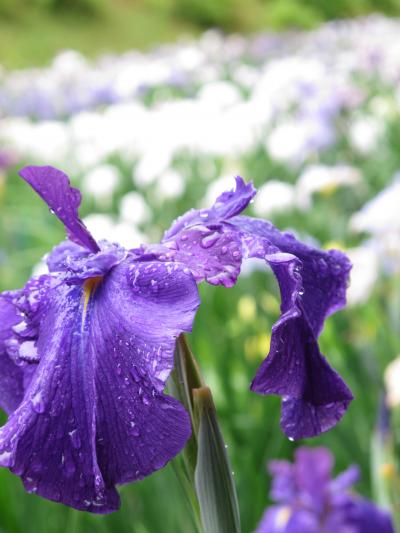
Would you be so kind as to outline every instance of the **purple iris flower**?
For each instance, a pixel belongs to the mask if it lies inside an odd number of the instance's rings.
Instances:
[[[116,510],[120,503],[116,485],[140,479],[161,468],[181,450],[190,435],[190,422],[185,410],[176,400],[163,394],[166,380],[171,370],[176,337],[182,332],[190,330],[199,301],[197,286],[190,272],[177,262],[159,262],[137,258],[116,245],[96,242],[78,217],[80,192],[70,187],[66,174],[49,167],[27,167],[20,174],[36,191],[65,225],[70,240],[55,248],[48,258],[49,274],[30,280],[23,290],[1,294],[0,299],[0,351],[2,374],[0,381],[1,405],[9,414],[8,422],[0,430],[0,464],[21,477],[27,490],[82,510],[105,513]]]
[[[162,467],[182,449],[190,434],[189,418],[183,407],[162,392],[172,368],[175,340],[180,333],[190,331],[199,302],[197,283],[204,280],[214,285],[234,286],[245,258],[260,258],[270,265],[279,283],[282,299],[282,315],[273,327],[270,352],[252,383],[252,391],[283,396],[281,427],[291,439],[313,436],[334,426],[344,413],[352,397],[348,388],[320,353],[317,340],[326,316],[343,306],[350,265],[346,257],[338,251],[321,251],[301,243],[291,234],[280,232],[270,223],[240,215],[255,195],[255,188],[238,177],[235,190],[223,193],[209,210],[191,210],[175,221],[160,243],[128,251],[116,244],[95,241],[77,215],[81,197],[64,173],[51,167],[26,167],[20,173],[64,224],[68,239],[53,250],[47,258],[48,274],[31,279],[23,289],[0,294],[0,404],[9,414],[8,422],[0,429],[0,464],[21,477],[27,490],[76,508],[99,513],[111,512],[120,506],[116,485],[140,479]]]
[[[296,450],[294,464],[284,461],[271,461],[268,467],[273,477],[271,497],[277,504],[267,509],[255,533],[394,533],[394,528],[389,514],[366,499],[350,491],[350,487],[358,480],[360,470],[354,465],[336,478],[332,479],[333,456],[326,448],[310,448],[302,447]]]
[[[252,390],[261,394],[276,394],[282,397],[281,427],[289,438],[296,439],[314,436],[333,427],[343,415],[352,399],[352,394],[339,375],[331,368],[319,349],[317,341],[326,317],[345,305],[345,295],[351,265],[347,257],[337,250],[323,251],[299,242],[291,233],[281,232],[269,222],[240,215],[257,193],[251,183],[246,185],[238,176],[235,190],[223,193],[209,210],[191,210],[175,221],[165,235],[158,253],[159,259],[173,255],[188,266],[198,282],[204,279],[212,284],[221,284],[227,287],[233,286],[237,280],[243,260],[250,258],[262,259],[270,266],[279,284],[281,295],[281,316],[273,327],[269,354],[260,367],[251,385]]]

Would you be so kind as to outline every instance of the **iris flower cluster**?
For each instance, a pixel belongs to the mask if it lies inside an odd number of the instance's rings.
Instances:
[[[332,480],[333,457],[326,448],[311,448],[301,447],[296,450],[295,460],[293,464],[286,461],[270,461],[269,469],[274,478],[270,497],[278,503],[269,508],[264,515],[255,533],[334,533],[338,532],[355,533],[395,533],[389,514],[375,506],[372,502],[354,493],[350,489],[360,476],[357,466],[352,466]]]
[[[326,317],[344,305],[350,265],[344,254],[336,250],[322,251],[300,242],[290,233],[281,232],[268,222],[241,215],[256,194],[253,185],[237,177],[235,190],[223,193],[209,209],[189,211],[175,221],[159,243],[130,250],[106,241],[96,242],[77,215],[82,196],[64,173],[52,167],[26,167],[19,174],[33,188],[65,226],[68,238],[47,256],[48,274],[30,279],[23,289],[0,294],[0,405],[9,413],[8,421],[0,430],[0,464],[20,476],[27,490],[78,509],[99,513],[115,511],[120,503],[116,486],[141,479],[162,467],[183,449],[191,431],[189,418],[181,403],[163,392],[173,366],[176,339],[181,333],[190,331],[200,302],[197,285],[201,282],[231,287],[236,283],[243,261],[257,257],[270,266],[278,282],[281,294],[281,316],[273,326],[269,354],[256,373],[250,389],[261,394],[273,394],[282,396],[281,428],[290,439],[315,436],[335,425],[345,412],[352,398],[352,393],[320,352],[317,341]]]

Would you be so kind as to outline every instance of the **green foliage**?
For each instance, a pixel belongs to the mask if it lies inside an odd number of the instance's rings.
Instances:
[[[322,21],[321,13],[315,7],[304,4],[300,4],[297,0],[282,0],[278,2],[270,2],[267,7],[267,19],[271,27],[278,29],[297,28],[309,29],[315,26]]]

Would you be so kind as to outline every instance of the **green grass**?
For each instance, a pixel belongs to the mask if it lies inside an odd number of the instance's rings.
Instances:
[[[48,64],[59,50],[71,48],[78,50],[88,57],[94,57],[107,52],[122,52],[132,48],[147,49],[160,43],[174,41],[178,35],[192,34],[197,31],[194,25],[177,19],[170,11],[141,2],[125,2],[121,0],[113,0],[112,8],[109,6],[96,15],[83,14],[75,11],[60,11],[54,12],[28,8],[12,17],[0,16],[0,63],[7,68],[22,68]]]

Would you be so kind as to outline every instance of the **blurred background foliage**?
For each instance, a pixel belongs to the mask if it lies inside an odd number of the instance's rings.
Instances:
[[[167,42],[177,35],[198,33],[206,28],[215,27],[228,32],[253,32],[268,28],[275,30],[310,29],[325,21],[366,15],[375,12],[396,16],[400,15],[400,0],[338,0],[334,2],[326,0],[93,0],[0,0],[0,64],[11,67],[21,67],[44,64],[52,58],[55,50],[72,47],[91,57],[102,52],[113,51],[117,52],[136,47],[147,48],[157,43]]]

